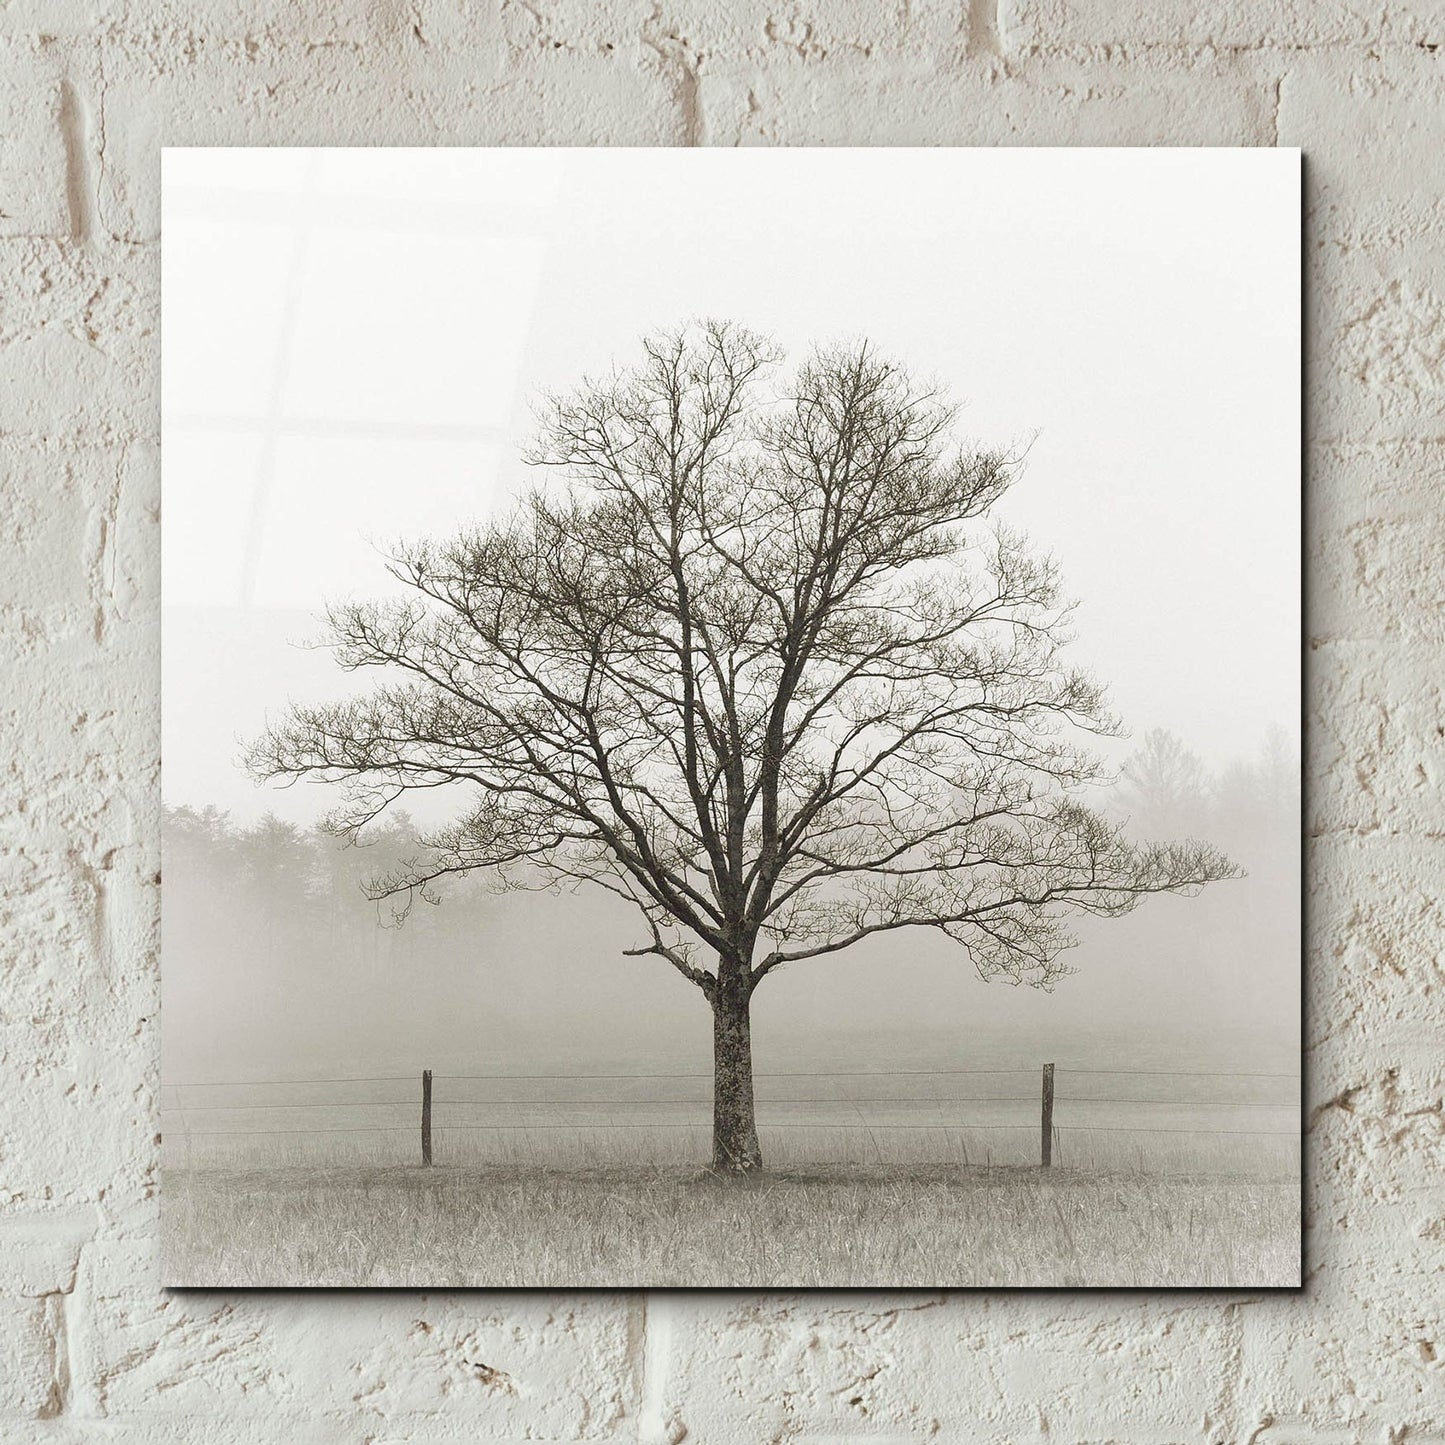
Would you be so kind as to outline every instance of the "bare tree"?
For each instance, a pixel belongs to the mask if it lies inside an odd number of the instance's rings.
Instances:
[[[1052,563],[986,517],[1018,471],[1010,455],[949,445],[954,410],[867,344],[816,352],[787,382],[773,344],[733,324],[711,323],[645,340],[640,363],[549,401],[531,461],[561,474],[531,491],[512,516],[399,552],[391,567],[413,600],[332,608],[329,637],[344,668],[382,668],[390,677],[361,699],[295,710],[254,745],[248,762],[258,776],[339,780],[347,790],[330,826],[354,834],[409,790],[464,783],[473,791],[465,817],[426,840],[427,856],[374,884],[377,894],[422,890],[440,876],[491,868],[514,886],[581,880],[616,893],[639,909],[647,934],[634,953],[656,955],[703,993],[714,1017],[714,1167],[728,1172],[760,1168],[749,1033],[752,995],[774,971],[904,929],[932,928],[961,944],[979,973],[1048,988],[1063,974],[1064,912],[1121,915],[1149,893],[1189,891],[1232,873],[1228,860],[1203,844],[1134,846],[1075,797],[1097,765],[1067,734],[1112,730],[1098,685],[1060,660],[1069,620]]]
[[[1211,782],[1200,759],[1173,733],[1160,727],[1148,730],[1140,746],[1123,765],[1118,800],[1129,812],[1132,825],[1146,837],[1157,838],[1186,828],[1206,812],[1210,799]]]

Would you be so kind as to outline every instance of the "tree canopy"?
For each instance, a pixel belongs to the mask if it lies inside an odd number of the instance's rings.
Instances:
[[[936,929],[959,943],[979,973],[1047,987],[1061,975],[1069,912],[1118,915],[1154,892],[1188,892],[1235,871],[1219,851],[1198,842],[1134,844],[1082,798],[1100,774],[1088,737],[1117,729],[1099,684],[1065,659],[1071,616],[1052,561],[990,515],[1021,470],[1017,455],[955,441],[955,409],[867,343],[820,349],[789,373],[775,344],[734,324],[706,323],[646,339],[637,362],[548,400],[529,459],[546,473],[508,514],[398,549],[390,566],[410,597],[331,607],[327,632],[343,668],[378,670],[378,685],[359,698],[295,709],[251,747],[248,765],[264,778],[326,778],[344,787],[330,827],[353,835],[412,790],[464,785],[470,801],[452,825],[432,832],[413,861],[373,881],[378,894],[424,889],[440,877],[488,868],[513,886],[586,881],[630,900],[645,926],[637,951],[655,953],[709,994],[747,995],[774,969],[904,929]]]

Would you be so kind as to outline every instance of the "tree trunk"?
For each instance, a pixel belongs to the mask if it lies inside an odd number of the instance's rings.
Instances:
[[[722,1173],[741,1174],[762,1169],[762,1160],[755,1120],[749,1004],[746,992],[741,989],[719,989],[713,1000],[715,1061],[713,1169]]]

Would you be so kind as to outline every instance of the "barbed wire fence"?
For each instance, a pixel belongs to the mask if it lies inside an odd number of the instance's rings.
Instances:
[[[1039,1163],[1051,1166],[1071,1135],[1143,1135],[1300,1140],[1298,1074],[1268,1071],[1072,1067],[1049,1064],[1031,1068],[844,1070],[787,1070],[755,1073],[759,1131],[865,1131],[882,1156],[878,1134],[1039,1133]],[[419,1162],[433,1163],[433,1130],[440,1135],[608,1135],[617,1130],[708,1132],[712,1122],[706,1113],[691,1118],[598,1118],[598,1113],[690,1108],[711,1110],[711,1072],[439,1074],[426,1069],[421,1075],[402,1074],[262,1080],[215,1080],[166,1085],[162,1102],[163,1137],[183,1142],[189,1160],[193,1139],[315,1139],[333,1135],[420,1136]],[[1117,1116],[1123,1110],[1232,1111],[1241,1109],[1294,1115],[1293,1128],[1218,1127],[1173,1123],[1099,1122],[1088,1117],[1089,1106],[1104,1106]],[[995,1086],[1010,1092],[913,1094],[880,1092],[825,1092],[818,1085],[806,1094],[779,1096],[766,1086],[781,1080],[865,1081],[882,1089],[891,1080],[987,1079],[1020,1081]],[[1128,1093],[1119,1081],[1136,1078],[1157,1081],[1243,1081],[1246,1088],[1276,1093],[1295,1084],[1290,1098],[1148,1097]],[[895,1112],[1026,1105],[1039,1111],[1018,1119],[866,1117],[862,1109],[893,1105]],[[499,1085],[589,1086],[576,1097],[495,1097]],[[377,1085],[409,1088],[404,1097],[335,1097],[336,1089]],[[820,1108],[850,1110],[856,1117],[850,1120],[769,1117],[779,1112]],[[410,1122],[393,1112],[378,1122],[350,1122],[356,1109],[412,1112]],[[266,1098],[267,1090],[330,1091],[326,1098]],[[490,1097],[475,1097],[457,1086],[488,1084]],[[237,1101],[208,1090],[262,1094]],[[1024,1079],[1041,1079],[1039,1091],[1022,1092]],[[489,1109],[493,1116],[479,1121],[467,1110]],[[255,1119],[274,1116],[277,1127],[259,1127]],[[558,1119],[546,1111],[568,1111],[581,1117]],[[633,1092],[660,1086],[670,1091],[661,1095]],[[600,1093],[593,1086],[611,1083],[613,1091]],[[298,1111],[326,1112],[324,1120]]]

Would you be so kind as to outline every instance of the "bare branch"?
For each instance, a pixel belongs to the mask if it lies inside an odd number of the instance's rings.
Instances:
[[[486,869],[505,887],[597,885],[625,899],[642,915],[650,941],[633,952],[658,956],[706,993],[753,987],[775,968],[903,928],[932,927],[964,946],[980,973],[1048,987],[1061,974],[1067,913],[1120,914],[1154,892],[1187,892],[1233,873],[1229,863],[1204,844],[1133,845],[1077,801],[1100,772],[1084,742],[1116,728],[1099,684],[1065,660],[1072,615],[1053,562],[991,517],[1021,469],[1021,454],[953,444],[954,409],[866,343],[817,350],[789,379],[774,344],[730,323],[707,322],[645,339],[639,361],[547,401],[529,457],[541,478],[510,514],[395,553],[390,570],[411,591],[407,601],[342,605],[329,612],[329,641],[345,670],[376,669],[380,685],[353,701],[296,709],[252,745],[247,762],[258,778],[326,780],[342,793],[330,826],[353,839],[414,789],[457,791],[456,822],[425,839],[415,858],[374,881],[374,896],[415,896],[441,877]],[[694,962],[699,950],[717,959],[716,972]]]

